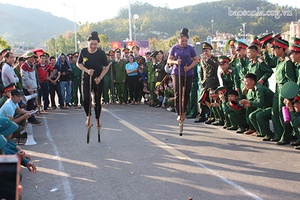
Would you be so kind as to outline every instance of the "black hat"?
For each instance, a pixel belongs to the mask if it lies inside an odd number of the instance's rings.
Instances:
[[[153,57],[155,57],[158,53],[158,51],[153,51],[150,56]]]
[[[14,96],[19,96],[23,95],[23,92],[21,90],[15,89],[11,91],[11,95],[13,96],[16,95]]]
[[[208,49],[212,50],[213,49],[212,45],[207,42],[203,42],[202,45],[202,49]]]

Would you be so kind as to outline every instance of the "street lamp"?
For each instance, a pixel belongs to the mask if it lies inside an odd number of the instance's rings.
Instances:
[[[212,26],[212,38],[213,36],[213,26],[214,20],[213,19],[211,20]]]
[[[243,37],[245,43],[246,40],[245,27],[246,23],[242,23],[243,27]]]
[[[139,15],[138,14],[134,14],[133,17],[134,21],[135,19],[134,24],[134,39],[136,42],[136,22],[139,18]]]
[[[74,41],[75,51],[76,53],[78,49],[77,48],[77,38],[76,23],[76,8],[73,6],[65,4],[61,4],[64,6],[72,8],[74,12],[74,21],[73,19],[74,27]]]
[[[128,11],[129,9],[129,40],[132,41],[132,27],[131,22],[132,24],[131,19],[131,9],[130,0],[128,0],[129,5],[127,6],[129,6]]]

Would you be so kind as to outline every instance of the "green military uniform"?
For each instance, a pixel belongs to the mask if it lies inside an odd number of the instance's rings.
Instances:
[[[248,66],[246,66],[246,72],[248,73],[252,73],[256,75],[257,79],[257,81],[262,80],[264,81],[264,85],[268,87],[268,80],[271,76],[273,73],[273,72],[272,68],[268,66],[265,62],[257,57],[256,60],[249,60]]]
[[[15,66],[14,71],[19,80],[18,84],[17,82],[16,85],[16,89],[22,90],[23,89],[22,84],[22,78],[20,70],[20,67],[16,67]]]
[[[153,64],[153,62],[151,61],[147,62],[146,61],[146,65],[148,69],[148,86],[151,97],[152,103],[151,107],[152,106],[156,106],[158,103],[157,96],[154,92],[156,80],[155,71]]]
[[[116,96],[120,104],[121,103],[125,103],[127,102],[126,87],[126,74],[125,67],[126,63],[127,63],[125,59],[120,59],[122,60],[117,61],[114,63],[113,72],[113,77],[114,83],[116,90]]]
[[[215,122],[210,123],[213,125],[219,125],[223,126],[225,122],[225,118],[224,113],[221,106],[221,102],[219,100],[215,100],[211,105],[210,109],[214,116],[215,120]]]
[[[114,68],[114,62],[116,61],[112,60],[109,60],[109,62],[112,62],[112,65],[110,66],[108,71],[103,78],[103,102],[105,103],[109,103],[110,101],[109,94],[109,90],[111,94],[112,91],[111,90],[112,71],[113,66]]]
[[[266,130],[267,127],[269,127],[269,120],[263,122],[266,122],[262,124],[261,121],[259,124],[258,122],[261,116],[259,114],[260,112],[264,112],[264,110],[271,107],[272,105],[273,98],[274,94],[270,89],[265,86],[260,84],[256,84],[255,88],[253,90],[249,90],[248,89],[247,98],[250,102],[250,106],[246,110],[246,114],[248,122],[252,122],[248,125],[250,125],[250,129],[255,129],[259,137],[260,136],[265,136],[265,132],[261,130],[261,125],[263,130]]]
[[[174,109],[174,100],[172,101],[168,101],[169,99],[174,97],[174,92],[173,88],[167,87],[164,91],[165,102],[167,105],[167,107],[170,107]]]
[[[287,143],[290,139],[292,131],[292,128],[290,124],[287,124],[283,122],[282,107],[284,106],[283,102],[284,98],[280,95],[283,84],[284,84],[289,81],[293,81],[296,82],[295,68],[292,62],[283,58],[279,58],[276,68],[275,76],[277,85],[276,90],[273,101],[273,116],[274,114],[273,122],[275,133],[275,139],[280,139],[280,141]]]
[[[239,97],[241,98],[245,97],[242,95],[242,91],[244,87],[244,78],[245,76],[248,72],[247,67],[249,63],[249,58],[247,57],[241,57],[243,58],[238,58],[236,64],[236,71],[238,78],[235,79],[235,88],[239,89]]]
[[[80,97],[80,105],[83,105],[82,98],[81,84],[81,80],[82,70],[77,67],[76,64],[71,64],[72,66],[73,77],[72,82],[72,102],[74,106],[78,106],[78,91],[79,89]]]
[[[245,109],[243,108],[236,109],[231,106],[229,102],[222,102],[222,109],[223,109],[226,122],[226,126],[227,130],[235,130],[239,129],[240,130],[239,134],[240,133],[244,132],[246,127],[248,127],[246,120],[245,111]]]
[[[193,68],[194,72],[194,74],[191,89],[190,95],[190,99],[187,105],[185,113],[188,119],[189,118],[196,118],[196,115],[197,117],[199,111],[198,110],[198,76],[198,66]]]

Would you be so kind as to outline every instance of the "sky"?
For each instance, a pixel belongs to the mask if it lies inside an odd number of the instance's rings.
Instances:
[[[203,2],[211,2],[216,0],[155,0],[137,0],[139,1],[131,0],[82,0],[48,0],[44,1],[38,0],[0,0],[0,3],[2,3],[25,7],[28,8],[35,8],[44,11],[48,12],[56,16],[66,18],[70,20],[83,23],[88,22],[98,22],[102,20],[109,19],[115,17],[120,9],[128,7],[129,3],[141,2],[144,3],[146,2],[154,6],[167,7],[171,9],[185,6],[190,5],[194,5]],[[300,8],[300,0],[267,0],[272,3],[276,3],[280,5],[286,5],[294,7]],[[138,14],[140,13],[132,13],[131,15]]]

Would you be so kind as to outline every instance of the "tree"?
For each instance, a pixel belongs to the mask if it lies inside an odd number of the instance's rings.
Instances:
[[[192,43],[193,45],[198,42],[201,42],[201,40],[199,36],[196,35],[192,37]]]
[[[8,42],[1,37],[0,38],[0,45],[1,49],[10,48],[11,48],[11,47]]]

